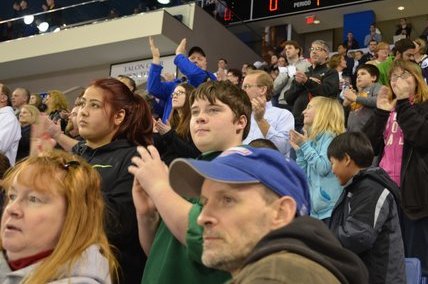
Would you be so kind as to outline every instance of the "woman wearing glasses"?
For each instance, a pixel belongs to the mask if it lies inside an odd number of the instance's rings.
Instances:
[[[363,130],[369,137],[375,152],[380,157],[380,165],[401,188],[401,206],[402,212],[401,221],[406,257],[418,257],[422,263],[423,274],[428,275],[428,185],[427,181],[428,171],[428,120],[428,88],[422,76],[420,67],[414,63],[408,61],[396,60],[391,67],[389,85],[392,92],[381,91],[378,95],[377,102],[377,109],[374,115],[365,126]]]
[[[190,84],[184,83],[177,85],[172,94],[172,112],[169,120],[164,124],[160,118],[155,123],[154,131],[158,133],[155,137],[155,145],[161,155],[161,159],[168,165],[176,158],[195,158],[200,155],[200,151],[195,146],[190,135],[190,120],[191,116],[189,98],[194,89]]]
[[[64,152],[54,151],[28,158],[19,163],[7,173],[3,182],[6,197],[4,211],[1,221],[0,238],[0,283],[111,283],[117,273],[117,265],[107,240],[104,230],[104,203],[100,187],[100,177],[94,169],[80,158]]]

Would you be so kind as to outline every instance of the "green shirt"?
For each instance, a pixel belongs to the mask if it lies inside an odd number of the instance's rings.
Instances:
[[[200,284],[215,284],[224,283],[230,279],[231,275],[225,272],[208,268],[203,265],[201,261],[203,242],[202,236],[203,228],[197,224],[197,219],[202,209],[197,198],[188,199],[193,205],[189,213],[189,226],[186,235],[186,241],[187,247],[180,243],[169,230],[162,220],[161,221],[155,236],[145,268],[141,284]],[[213,160],[220,152],[212,152],[207,155],[200,156],[200,160]]]
[[[389,74],[390,70],[395,58],[393,56],[389,56],[386,60],[378,65],[377,66],[378,69],[380,74],[379,77],[379,82],[383,85],[388,86],[389,84]]]

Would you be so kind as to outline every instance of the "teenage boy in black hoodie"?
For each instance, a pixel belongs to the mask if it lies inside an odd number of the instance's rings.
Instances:
[[[344,189],[332,213],[330,224],[330,228],[345,248],[349,249],[359,255],[369,270],[370,283],[405,283],[405,269],[403,244],[397,210],[399,198],[399,189],[382,168],[370,167],[374,156],[370,141],[362,132],[349,132],[337,136],[330,144],[328,150],[328,156],[332,165],[332,169]]]

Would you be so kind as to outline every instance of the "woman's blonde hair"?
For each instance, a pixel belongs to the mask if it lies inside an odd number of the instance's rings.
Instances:
[[[310,131],[308,131],[309,139],[313,140],[319,135],[328,132],[336,136],[340,134],[345,132],[345,123],[344,112],[343,108],[337,99],[322,97],[317,96],[311,99],[310,103],[316,108],[316,112],[314,118]]]
[[[64,94],[60,91],[56,90],[53,90],[48,92],[49,97],[49,101],[47,105],[48,109],[47,108],[47,113],[50,114],[56,111],[58,111],[67,110],[68,106],[68,103],[66,98]]]
[[[26,277],[23,283],[45,283],[69,275],[73,266],[79,259],[87,248],[92,245],[97,245],[103,255],[108,261],[111,278],[117,278],[117,263],[108,242],[104,229],[104,202],[101,190],[99,173],[81,158],[62,151],[55,150],[43,153],[38,156],[32,156],[21,161],[8,171],[3,182],[3,188],[7,193],[15,181],[36,191],[47,192],[57,191],[56,193],[64,197],[66,202],[66,210],[64,222],[59,239],[52,253],[47,257],[40,261],[40,265],[30,274]],[[23,173],[31,170],[31,176],[26,175],[24,180]],[[0,237],[0,249],[2,246]]]
[[[409,72],[415,79],[416,87],[414,95],[414,103],[418,104],[424,102],[428,100],[428,86],[424,80],[420,66],[410,61],[398,60],[393,62],[390,70],[389,77],[390,79],[393,72],[398,69]],[[393,90],[391,85],[389,82],[390,89]]]
[[[25,109],[24,108],[31,113],[32,120],[28,123],[31,124],[37,123],[39,122],[40,112],[36,106],[28,104],[24,104],[21,109]]]

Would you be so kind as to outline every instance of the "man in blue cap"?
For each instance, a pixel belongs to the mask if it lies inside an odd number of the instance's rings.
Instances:
[[[368,283],[368,274],[366,268],[356,255],[343,248],[322,222],[306,216],[310,210],[308,185],[304,173],[293,161],[286,160],[280,152],[274,150],[248,147],[232,147],[212,161],[185,159],[177,159],[171,165],[169,174],[171,187],[183,196],[199,196],[203,207],[197,223],[204,228],[202,262],[208,267],[223,270],[231,273],[233,278],[231,283]]]

